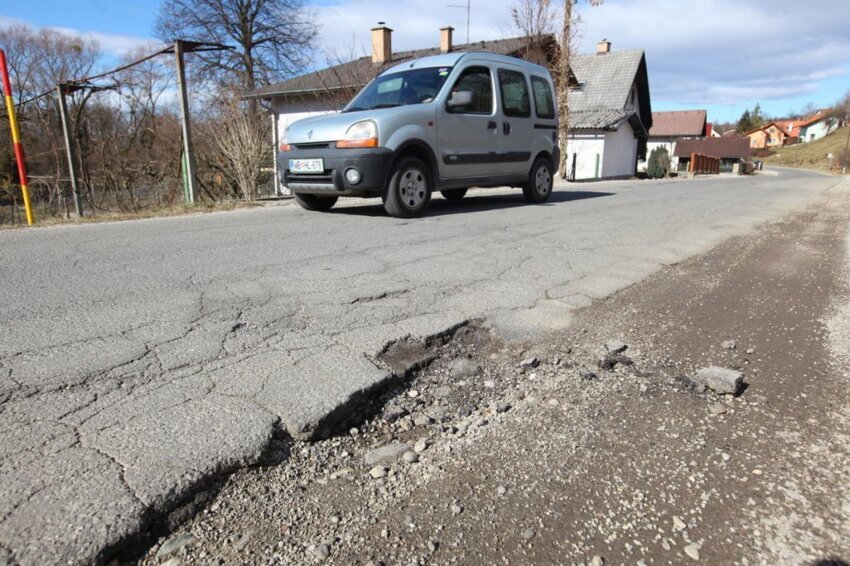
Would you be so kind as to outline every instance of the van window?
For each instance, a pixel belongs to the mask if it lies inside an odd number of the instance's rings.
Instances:
[[[379,76],[362,90],[346,108],[344,112],[349,112],[416,104],[426,104],[432,102],[440,91],[446,81],[451,70],[450,66],[429,68],[413,69],[406,71]]]
[[[521,117],[525,118],[530,117],[530,101],[527,83],[523,74],[519,72],[510,70],[500,69],[498,73],[502,98],[504,116],[513,117]]]
[[[461,106],[449,107],[448,111],[452,113],[473,114],[492,114],[493,110],[493,95],[491,73],[487,67],[476,67],[478,66],[465,69],[451,90],[451,93],[463,91],[468,91],[472,93],[472,103],[467,106]]]
[[[544,119],[551,119],[555,117],[554,102],[552,92],[548,82],[544,79],[540,77],[532,76],[532,86],[534,97],[537,117]]]

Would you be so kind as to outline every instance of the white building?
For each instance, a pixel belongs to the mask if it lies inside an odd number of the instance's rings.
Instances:
[[[839,120],[834,117],[830,116],[823,112],[818,112],[818,114],[802,123],[800,126],[799,134],[800,142],[805,143],[824,137],[838,129],[839,125]]]
[[[646,62],[643,50],[612,52],[610,42],[603,41],[598,44],[597,54],[574,56],[571,62],[572,77],[569,96],[570,126],[566,159],[568,177],[572,180],[588,180],[610,178],[626,178],[636,175],[639,154],[644,155],[649,128],[653,125]]]
[[[641,160],[638,167],[639,171],[645,171],[648,159],[652,151],[660,147],[666,148],[671,159],[672,170],[676,170],[678,158],[674,156],[677,141],[681,139],[691,139],[705,137],[707,126],[707,110],[687,110],[685,111],[665,111],[652,113],[652,125],[648,133],[647,147],[645,159]]]

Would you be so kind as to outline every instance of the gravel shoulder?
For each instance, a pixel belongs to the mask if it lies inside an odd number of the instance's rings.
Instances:
[[[696,561],[731,564],[800,564],[850,558],[850,449],[846,345],[850,336],[850,278],[848,218],[850,191],[847,186],[832,188],[806,209],[686,261],[577,312],[570,327],[523,346],[501,343],[481,320],[428,343],[412,341],[395,344],[385,352],[384,363],[410,368],[409,377],[368,408],[358,429],[315,443],[297,442],[282,434],[259,466],[236,473],[215,493],[202,513],[158,541],[142,559],[142,563],[277,563],[402,564],[495,563],[679,564]],[[746,385],[740,396],[718,395],[690,379],[706,365],[742,371]],[[607,356],[604,345],[616,339],[629,347],[622,353]]]

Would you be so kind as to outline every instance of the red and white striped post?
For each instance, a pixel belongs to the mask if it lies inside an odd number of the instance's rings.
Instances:
[[[31,205],[28,187],[28,182],[23,147],[20,138],[20,134],[16,118],[15,109],[9,77],[5,53],[0,48],[0,76],[2,80],[6,104],[9,117],[12,138],[26,214],[27,222],[30,226],[34,224],[34,218]]]

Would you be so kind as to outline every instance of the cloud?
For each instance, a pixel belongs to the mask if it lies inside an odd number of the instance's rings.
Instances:
[[[796,0],[607,0],[598,8],[579,3],[578,47],[581,52],[594,52],[596,42],[604,37],[613,42],[613,49],[642,49],[646,51],[653,105],[750,105],[759,100],[793,100],[818,94],[825,78],[850,77],[847,55],[850,51],[850,28],[846,27],[847,0],[819,0],[803,4]],[[370,53],[370,29],[381,20],[395,30],[393,38],[394,51],[435,46],[439,42],[439,27],[454,25],[456,41],[465,41],[466,11],[446,6],[450,4],[466,4],[463,0],[341,0],[313,8],[321,25],[320,44],[323,50],[333,52],[341,59]],[[470,35],[473,42],[511,35],[508,19],[513,0],[473,1]]]
[[[36,26],[25,21],[7,17],[0,15],[0,28],[15,25],[25,25],[35,29],[49,29],[70,36],[83,38],[97,41],[103,52],[116,58],[121,58],[129,54],[136,52],[140,49],[151,50],[161,45],[161,42],[148,38],[99,32],[92,32],[63,27],[44,27]]]

